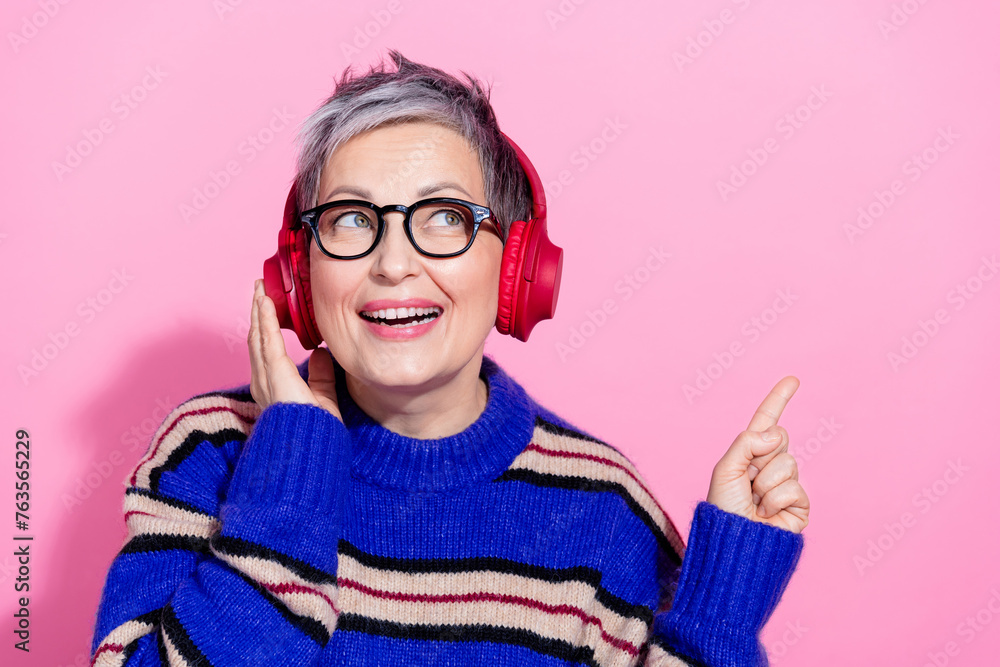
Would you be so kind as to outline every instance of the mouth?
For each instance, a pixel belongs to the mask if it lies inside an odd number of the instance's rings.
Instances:
[[[359,315],[366,320],[384,326],[394,328],[406,328],[420,325],[432,321],[441,315],[441,308],[436,306],[431,307],[409,308],[402,307],[382,309],[375,311],[360,311]]]

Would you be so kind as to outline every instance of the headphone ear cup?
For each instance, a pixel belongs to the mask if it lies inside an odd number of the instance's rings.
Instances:
[[[498,332],[505,335],[513,335],[516,316],[518,291],[521,285],[521,277],[523,272],[522,237],[526,225],[525,221],[516,221],[511,224],[504,247],[501,266],[499,286],[497,315],[495,326]]]
[[[315,319],[311,298],[308,255],[309,247],[309,232],[301,226],[296,226],[296,191],[294,183],[286,200],[283,225],[279,232],[278,250],[275,255],[265,261],[263,268],[265,294],[274,302],[280,327],[295,331],[304,349],[315,349],[322,341]]]

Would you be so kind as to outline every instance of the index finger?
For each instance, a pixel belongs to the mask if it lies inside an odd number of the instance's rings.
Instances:
[[[760,405],[751,420],[747,430],[754,431],[762,431],[777,424],[779,418],[784,408],[799,386],[799,380],[794,376],[786,376],[775,385]]]

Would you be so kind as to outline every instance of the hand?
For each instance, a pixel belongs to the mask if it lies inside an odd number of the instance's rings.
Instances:
[[[799,386],[799,380],[793,376],[787,376],[777,383],[758,408],[747,429],[739,435],[713,470],[707,501],[726,511],[799,534],[808,524],[809,500],[798,480],[797,462],[788,451],[789,441],[787,431],[776,424],[785,406]],[[766,440],[763,436],[773,436],[773,440]]]
[[[326,410],[342,421],[337,398],[332,354],[325,348],[316,348],[310,356],[308,370],[308,385],[301,377],[295,363],[286,353],[274,304],[264,291],[263,280],[257,279],[255,285],[248,340],[251,368],[251,395],[262,409],[279,402],[303,403],[315,405]]]

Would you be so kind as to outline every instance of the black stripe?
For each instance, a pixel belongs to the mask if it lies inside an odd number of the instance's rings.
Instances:
[[[541,473],[532,470],[511,468],[495,478],[493,482],[518,481],[544,487],[551,487],[590,492],[609,492],[617,494],[623,499],[634,514],[651,530],[661,550],[665,552],[673,564],[680,567],[682,559],[651,516],[635,499],[622,484],[614,482],[584,477]]]
[[[150,611],[132,619],[137,622],[159,625],[163,611],[162,607]]]
[[[194,643],[178,619],[170,603],[163,607],[162,626],[176,649],[189,664],[201,666],[210,666],[211,664],[207,658]],[[161,646],[161,660],[166,660],[166,647]]]
[[[139,641],[149,634],[144,634],[134,640],[125,646],[121,654],[123,658],[123,664],[126,664],[130,658],[138,648]],[[153,632],[159,634],[159,624],[154,628]]]
[[[621,454],[621,452],[608,443],[580,431],[567,428],[548,421],[536,414],[535,425],[552,434],[571,437],[585,441],[597,443],[613,449]]]
[[[650,637],[650,644],[654,644],[660,648],[669,655],[679,659],[685,662],[691,667],[708,667],[707,664],[690,657],[678,651],[666,643],[664,639],[655,634]]]
[[[134,537],[121,549],[120,554],[141,553],[170,550],[182,550],[211,555],[207,539],[188,535],[160,534],[142,534]]]
[[[479,641],[524,646],[538,653],[593,667],[599,667],[592,648],[585,646],[577,646],[564,641],[546,637],[527,630],[489,625],[422,625],[393,623],[346,612],[339,617],[337,631],[353,631],[373,635],[397,638],[460,642]]]
[[[212,538],[211,545],[219,552],[235,557],[252,557],[271,560],[279,563],[307,581],[316,584],[336,584],[336,574],[328,573],[304,561],[256,543],[236,537],[216,534]]]
[[[242,385],[229,389],[206,392],[195,396],[184,402],[189,402],[198,399],[210,397],[221,397],[245,403],[256,403],[252,396],[250,389],[250,385]]]
[[[179,446],[174,449],[168,456],[166,461],[152,470],[149,475],[151,488],[154,492],[158,491],[160,478],[163,474],[174,470],[200,445],[205,442],[212,444],[216,448],[223,446],[231,442],[245,442],[247,434],[240,430],[232,428],[226,428],[219,431],[209,433],[199,430],[192,431]]]
[[[162,629],[158,627],[156,634],[157,649],[161,665],[161,667],[169,667],[169,660],[166,649],[165,641],[164,641]]]
[[[176,508],[201,515],[207,518],[214,519],[219,518],[189,503],[169,496],[163,495],[157,492],[139,487],[131,487],[126,488],[125,495],[133,494],[137,495],[141,495]]]
[[[516,575],[552,583],[575,581],[586,583],[595,589],[595,598],[609,609],[622,616],[636,618],[650,625],[653,620],[653,611],[646,606],[634,604],[607,591],[601,584],[602,574],[599,570],[586,566],[578,566],[558,568],[526,563],[498,557],[430,558],[400,558],[381,556],[364,552],[343,538],[338,543],[338,551],[357,560],[366,566],[378,569],[401,571],[409,574],[424,573],[458,573],[492,571]]]
[[[288,606],[269,591],[261,584],[243,572],[230,566],[229,569],[255,590],[268,602],[291,624],[295,626],[314,641],[321,646],[325,646],[330,639],[330,635],[323,624],[313,618],[296,614],[290,610]]]

